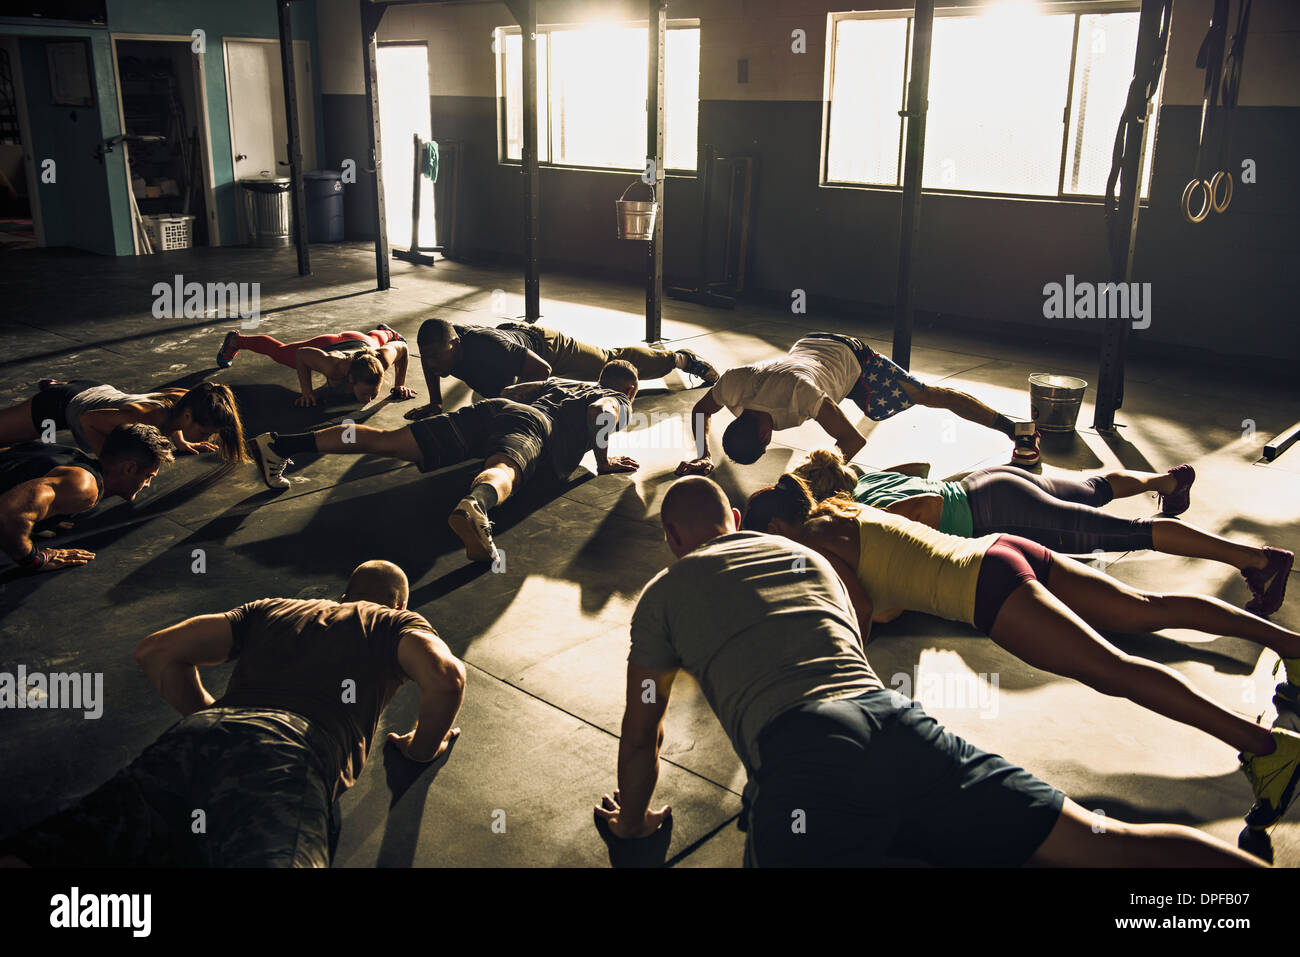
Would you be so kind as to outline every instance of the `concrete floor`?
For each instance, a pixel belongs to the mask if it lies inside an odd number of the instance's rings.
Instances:
[[[6,832],[38,819],[108,778],[169,726],[175,717],[136,668],[130,652],[146,633],[192,614],[218,612],[262,595],[335,596],[353,565],[371,557],[397,561],[411,577],[412,602],[469,665],[462,737],[446,765],[411,778],[409,765],[377,746],[358,785],[345,796],[338,866],[605,865],[611,856],[592,826],[592,805],[615,784],[628,622],[641,587],[671,559],[656,522],[659,503],[690,441],[671,418],[615,438],[613,450],[642,462],[636,475],[577,475],[566,489],[530,489],[496,514],[507,572],[495,575],[468,563],[444,522],[466,475],[422,477],[413,466],[363,456],[299,461],[284,494],[266,492],[253,467],[222,467],[210,457],[180,459],[134,505],[112,504],[81,520],[65,540],[99,552],[89,567],[31,578],[0,574],[0,670],[104,672],[107,706],[100,721],[63,711],[8,711],[0,735],[0,819]],[[0,332],[0,404],[22,401],[42,376],[98,378],[134,391],[209,378],[232,385],[251,431],[296,430],[345,417],[395,429],[409,403],[309,411],[294,408],[293,373],[246,352],[225,372],[212,361],[230,321],[152,318],[155,281],[261,281],[263,331],[285,341],[386,322],[411,338],[427,316],[493,324],[501,315],[522,314],[522,284],[517,271],[441,263],[433,269],[392,262],[393,289],[375,293],[369,246],[314,247],[315,277],[296,277],[292,251],[196,250],[121,261],[35,252],[0,258],[8,299]],[[1234,843],[1252,796],[1231,749],[1198,732],[1074,682],[1031,669],[963,626],[909,613],[876,631],[869,658],[888,685],[915,692],[932,714],[958,733],[1025,766],[1087,806],[1124,820],[1186,822]],[[1296,419],[1296,392],[1240,373],[1132,360],[1120,438],[1107,440],[1084,426],[1066,443],[1044,444],[1046,471],[1196,465],[1198,479],[1187,521],[1244,541],[1300,549],[1300,449],[1269,465],[1260,460],[1263,440]],[[693,682],[673,688],[657,799],[675,807],[672,837],[646,853],[679,866],[737,866],[744,838],[734,825],[744,775],[724,735]],[[1027,374],[1054,370],[1096,379],[1095,354],[952,332],[917,331],[912,368],[925,379],[967,390],[1009,414],[1027,414]],[[851,331],[890,351],[886,325],[747,306],[728,313],[670,300],[664,306],[664,335],[723,368],[778,354],[806,330]],[[1272,655],[1241,641],[1173,632],[1112,637],[1122,649],[1167,663],[1227,706],[1271,724]],[[1009,441],[946,413],[917,408],[872,428],[859,461],[872,467],[928,459],[934,478],[1009,460]],[[639,341],[644,327],[640,287],[544,274],[543,322],[607,346]],[[1098,558],[1120,580],[1154,588],[1206,592],[1241,605],[1249,592],[1232,568],[1148,552]],[[737,502],[825,439],[814,424],[791,431],[754,467],[721,466],[715,475]],[[644,385],[637,411],[685,414],[700,394],[676,374]],[[1300,865],[1300,827],[1294,812],[1271,835],[1278,864]],[[417,710],[416,689],[407,687],[386,712],[380,731],[410,729]],[[1138,497],[1110,506],[1118,515],[1151,515],[1154,501]],[[1273,620],[1300,629],[1300,605],[1294,596]],[[204,680],[219,696],[228,672],[215,668]],[[451,407],[470,399],[459,382],[445,393]],[[206,574],[191,572],[195,548],[206,552]],[[959,700],[958,686],[994,697]],[[716,416],[715,452],[729,415]],[[1078,422],[1092,423],[1091,390]],[[415,360],[410,384],[424,392]]]

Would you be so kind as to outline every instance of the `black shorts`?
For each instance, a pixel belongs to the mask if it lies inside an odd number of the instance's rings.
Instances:
[[[77,394],[102,384],[91,380],[75,380],[70,382],[57,385],[53,385],[39,391],[31,400],[31,412],[33,424],[38,432],[44,431],[45,420],[52,420],[56,430],[63,430],[69,427],[66,417],[67,407]]]
[[[876,690],[855,698],[808,703],[778,716],[763,730],[758,743],[761,766],[749,819],[745,858],[746,866],[877,866],[885,858],[920,860],[939,866],[1021,866],[1031,858],[1056,824],[1065,795],[997,755],[986,753],[943,729],[913,701],[890,690]]]
[[[481,401],[452,412],[418,420],[409,427],[421,453],[420,471],[433,471],[468,460],[502,455],[511,460],[520,470],[525,481],[533,475],[552,426],[550,418],[536,409],[508,399],[494,398]]]
[[[33,867],[168,866],[269,867],[327,867],[330,861],[335,814],[331,791],[338,773],[327,740],[302,717],[288,712],[234,708],[210,708],[182,719],[122,771],[71,807],[0,843],[0,854],[14,854]]]

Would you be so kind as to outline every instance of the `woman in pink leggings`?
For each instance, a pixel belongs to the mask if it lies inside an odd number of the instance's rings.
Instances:
[[[405,385],[408,353],[404,338],[388,326],[382,324],[369,333],[352,331],[323,335],[299,342],[283,343],[267,335],[247,335],[237,331],[228,332],[217,357],[218,367],[229,368],[239,351],[246,349],[267,356],[276,362],[294,369],[298,373],[300,392],[294,403],[300,406],[314,406],[319,398],[353,398],[364,404],[377,398],[384,375],[390,366],[394,367],[395,384],[389,394],[395,399],[408,399],[417,394]],[[312,386],[312,373],[320,373],[327,380],[319,396]]]

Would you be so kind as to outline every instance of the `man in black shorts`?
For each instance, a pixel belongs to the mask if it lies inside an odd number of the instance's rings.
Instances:
[[[83,549],[39,548],[34,539],[39,532],[66,525],[71,517],[94,508],[104,497],[117,496],[129,502],[149,484],[161,466],[173,460],[172,444],[155,427],[136,423],[117,426],[107,437],[98,459],[71,447],[29,441],[0,449],[0,549],[22,568],[31,571],[49,571],[87,563],[96,555]]]
[[[453,725],[463,699],[466,670],[423,617],[406,609],[409,591],[406,575],[392,563],[372,560],[355,568],[341,601],[272,598],[253,601],[221,614],[199,615],[146,637],[135,657],[160,694],[183,717],[125,769],[70,808],[0,843],[0,866],[149,866],[328,867],[336,825],[334,802],[359,778],[384,709],[405,681],[415,681],[421,692],[416,728],[405,734],[390,733],[387,740],[409,759],[429,763],[446,753],[461,731]],[[230,662],[236,662],[223,698],[214,700],[204,687],[197,668]]]
[[[422,471],[431,472],[477,458],[485,460],[469,491],[449,516],[448,523],[465,544],[468,559],[496,562],[498,555],[486,514],[531,478],[544,457],[550,474],[567,479],[588,450],[594,450],[599,473],[635,471],[639,464],[625,456],[610,456],[604,437],[625,425],[640,381],[631,365],[618,360],[605,366],[596,385],[551,380],[508,387],[506,396],[487,399],[448,413],[421,419],[402,429],[390,431],[359,425],[336,426],[297,435],[265,433],[253,439],[253,449],[268,487],[289,487],[283,473],[293,455],[319,453],[384,455],[416,463]]]
[[[442,412],[441,377],[458,377],[483,397],[498,397],[504,388],[516,382],[537,382],[551,377],[596,382],[602,370],[612,361],[629,361],[640,379],[659,378],[678,368],[712,385],[719,377],[711,365],[689,350],[674,351],[642,345],[605,349],[573,339],[556,330],[523,323],[505,323],[497,327],[452,324],[444,319],[428,319],[421,325],[417,337],[422,366],[431,397],[430,403],[405,414],[412,420]]]
[[[701,476],[676,481],[662,500],[661,518],[669,548],[679,560],[648,584],[633,615],[618,769],[619,788],[595,809],[616,837],[639,838],[655,832],[671,809],[651,810],[664,719],[674,674],[681,668],[694,675],[747,770],[748,826],[746,864],[752,866],[873,866],[890,856],[950,866],[1089,865],[1188,866],[1245,866],[1259,862],[1194,829],[1170,825],[1134,825],[1094,815],[1022,769],[941,729],[916,703],[884,687],[863,655],[861,631],[842,584],[829,561],[785,538],[737,530],[740,518],[719,486]]]

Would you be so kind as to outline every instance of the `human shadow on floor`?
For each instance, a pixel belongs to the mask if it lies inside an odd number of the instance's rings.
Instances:
[[[613,835],[608,825],[593,809],[593,820],[598,834],[606,846],[611,868],[656,868],[664,866],[671,843],[674,819],[670,813],[661,826],[651,835],[638,839],[624,839]],[[603,802],[606,807],[610,806],[607,802]]]
[[[386,784],[391,795],[376,866],[381,867],[411,867],[415,858],[427,794],[442,769],[451,759],[459,738],[452,741],[443,755],[429,764],[422,764],[404,757],[393,744],[384,742],[384,767]]]

